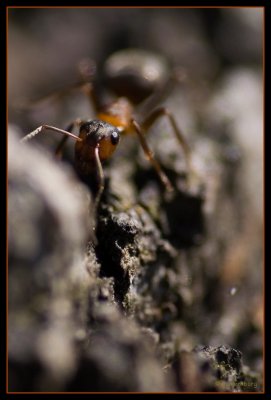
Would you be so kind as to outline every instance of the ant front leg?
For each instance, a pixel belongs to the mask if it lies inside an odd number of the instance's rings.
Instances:
[[[134,127],[137,134],[139,138],[140,142],[145,154],[153,166],[157,173],[162,183],[165,187],[168,192],[173,192],[174,190],[173,186],[172,185],[167,176],[166,176],[157,160],[155,159],[153,153],[149,147],[145,138],[145,136],[139,124],[134,120],[130,121]]]
[[[163,116],[167,117],[170,124],[176,137],[182,148],[184,152],[187,168],[188,174],[190,174],[191,170],[191,163],[190,159],[191,154],[190,149],[187,143],[181,130],[178,126],[175,120],[175,119],[171,113],[168,109],[164,107],[160,107],[152,111],[145,119],[142,124],[142,127],[146,133],[152,125],[156,122],[156,120]]]
[[[56,147],[55,151],[55,155],[59,160],[62,156],[62,150],[65,144],[69,137],[68,135],[65,135],[61,140],[57,147]],[[82,125],[82,121],[81,119],[77,119],[71,123],[70,124],[65,130],[71,133],[75,127],[80,127],[81,123]]]

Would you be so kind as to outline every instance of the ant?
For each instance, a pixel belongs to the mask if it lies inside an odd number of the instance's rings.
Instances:
[[[86,93],[98,118],[85,121],[76,118],[65,130],[49,125],[42,125],[24,137],[21,141],[25,142],[42,132],[52,131],[64,135],[55,151],[56,156],[60,156],[64,145],[69,137],[75,140],[74,165],[79,175],[84,178],[88,178],[93,172],[97,171],[98,181],[98,191],[95,198],[95,207],[97,208],[104,189],[104,174],[102,165],[104,161],[111,157],[118,145],[121,135],[129,134],[133,132],[137,134],[139,141],[146,156],[154,168],[167,193],[174,193],[174,188],[155,157],[146,140],[145,135],[154,123],[162,116],[167,118],[177,139],[183,150],[186,161],[188,175],[190,171],[190,150],[179,127],[170,111],[164,107],[152,108],[140,124],[135,116],[136,103],[143,104],[146,97],[152,99],[161,96],[172,77],[164,84],[160,85],[160,92],[157,88],[163,79],[161,69],[161,60],[148,52],[134,49],[127,49],[113,54],[114,60],[118,62],[117,71],[117,77],[120,81],[118,86],[122,91],[128,81],[132,87],[132,82],[137,81],[138,94],[133,87],[130,91],[125,89],[126,97],[120,96],[108,103],[103,103],[97,82],[94,78],[96,68],[91,60],[81,63],[80,72],[82,80],[78,86]],[[156,78],[157,82],[151,83],[151,74],[146,79],[146,70],[153,70],[154,64],[160,72]],[[108,59],[107,64],[109,72],[115,69],[111,55],[111,65]],[[71,132],[76,128],[80,130],[78,136]],[[59,94],[67,92],[64,88]],[[151,86],[147,89],[146,82]],[[138,95],[136,100],[135,94]]]

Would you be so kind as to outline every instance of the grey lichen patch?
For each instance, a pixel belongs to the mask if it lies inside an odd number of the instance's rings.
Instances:
[[[260,391],[262,388],[258,381],[259,375],[252,373],[247,367],[243,365],[242,353],[238,350],[226,345],[222,345],[217,347],[211,346],[197,346],[194,350],[198,364],[198,368],[208,377],[209,390],[215,391],[238,392],[251,392]]]

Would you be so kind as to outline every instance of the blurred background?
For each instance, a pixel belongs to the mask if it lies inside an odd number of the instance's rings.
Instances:
[[[186,128],[196,130],[212,141],[220,143],[230,138],[235,144],[234,151],[229,150],[228,159],[233,159],[241,154],[242,161],[238,177],[237,213],[240,217],[242,229],[236,219],[236,229],[219,270],[219,281],[221,285],[224,304],[224,314],[216,320],[218,325],[212,327],[212,335],[202,332],[202,338],[214,345],[226,342],[244,352],[246,362],[257,371],[262,370],[263,289],[263,77],[263,8],[180,8],[176,9],[104,8],[16,8],[8,10],[8,83],[9,123],[19,126],[24,135],[43,123],[63,127],[75,118],[95,115],[83,95],[77,92],[62,102],[49,103],[44,106],[22,111],[20,107],[29,102],[78,81],[78,63],[88,56],[96,62],[98,73],[103,71],[103,66],[109,55],[116,51],[130,47],[143,49],[164,56],[170,65],[181,67],[186,77],[186,85],[189,89],[188,101],[180,110],[175,106],[175,112]],[[225,229],[227,240],[231,234]],[[220,234],[223,242],[223,227]],[[220,214],[228,212],[224,208]]]

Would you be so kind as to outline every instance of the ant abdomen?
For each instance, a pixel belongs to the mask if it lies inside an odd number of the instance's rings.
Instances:
[[[118,51],[112,54],[106,61],[104,67],[105,82],[107,87],[111,89],[117,96],[125,96],[134,104],[138,104],[144,100],[153,93],[160,87],[165,84],[170,74],[170,67],[165,57],[149,51],[135,48],[131,48]]]

